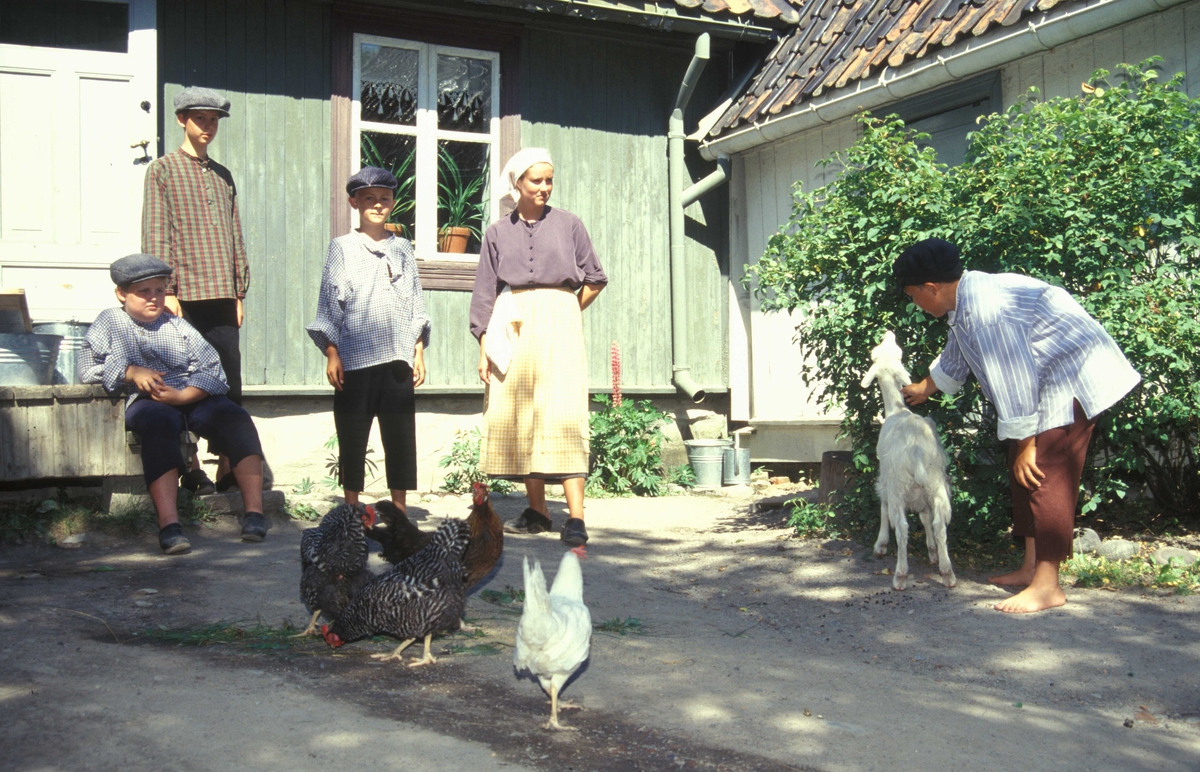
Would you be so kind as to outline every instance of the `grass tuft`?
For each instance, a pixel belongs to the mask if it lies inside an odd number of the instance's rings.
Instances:
[[[480,591],[479,595],[481,599],[489,603],[500,606],[507,606],[519,603],[523,604],[525,599],[525,593],[523,589],[518,589],[511,586],[507,586],[503,592],[487,589]]]
[[[219,622],[208,625],[176,628],[157,627],[146,630],[140,635],[145,639],[184,646],[234,645],[249,649],[283,650],[307,645],[320,639],[314,636],[299,638],[294,637],[298,631],[288,624],[278,628],[264,625],[260,622],[248,628],[225,622]]]
[[[1159,566],[1147,557],[1139,556],[1123,561],[1112,561],[1100,556],[1084,554],[1076,554],[1063,563],[1060,573],[1074,582],[1074,586],[1088,588],[1117,588],[1138,586],[1149,589],[1168,589],[1179,595],[1188,595],[1200,589],[1200,561],[1187,568],[1175,559],[1169,565]]]
[[[595,631],[623,636],[630,634],[640,635],[645,633],[646,630],[642,622],[638,618],[626,617],[623,621],[619,616],[593,625]]]

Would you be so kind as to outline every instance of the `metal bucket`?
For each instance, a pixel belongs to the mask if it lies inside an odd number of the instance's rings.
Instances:
[[[62,335],[20,333],[18,334],[0,334],[0,386],[31,385],[51,385],[53,381],[54,371]]]
[[[688,440],[684,441],[688,459],[696,478],[696,488],[700,489],[721,487],[722,481],[723,459],[723,451],[732,446],[733,441],[728,439],[718,439],[710,440]]]
[[[53,385],[80,384],[77,372],[78,357],[90,324],[79,322],[57,322],[33,325],[33,333],[38,333],[63,336],[59,349],[58,356],[54,371]]]
[[[724,448],[723,453],[723,484],[728,485],[750,485],[751,464],[750,450],[738,448]]]

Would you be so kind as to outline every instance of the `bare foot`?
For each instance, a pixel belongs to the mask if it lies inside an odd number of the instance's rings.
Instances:
[[[1056,584],[1050,587],[1031,586],[1011,597],[994,605],[996,610],[1006,613],[1031,613],[1056,607],[1063,606],[1066,602],[1065,592]]]
[[[997,576],[989,577],[987,581],[992,584],[1004,586],[1016,586],[1025,587],[1029,585],[1033,579],[1034,571],[1033,566],[1027,567],[1024,566],[1014,571]]]

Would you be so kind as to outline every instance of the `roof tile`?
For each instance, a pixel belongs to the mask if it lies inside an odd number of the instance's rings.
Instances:
[[[674,0],[681,6],[693,7],[702,1],[706,11],[719,5],[729,13],[746,13],[745,6],[752,7],[756,16],[767,18],[770,8],[791,12],[793,27],[775,47],[741,96],[734,102],[709,133],[713,138],[742,124],[762,120],[828,91],[871,78],[884,63],[895,68],[962,40],[966,35],[979,36],[999,27],[1010,27],[1025,17],[1067,3],[1083,3],[1089,0]]]

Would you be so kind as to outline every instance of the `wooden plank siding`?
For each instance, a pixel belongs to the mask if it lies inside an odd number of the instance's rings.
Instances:
[[[330,6],[297,0],[208,0],[201,2],[160,4],[159,20],[162,121],[160,153],[177,148],[182,136],[173,114],[172,99],[184,86],[203,85],[222,91],[231,101],[231,117],[223,120],[211,155],[229,168],[238,187],[240,212],[251,268],[251,285],[246,301],[246,321],[242,333],[243,371],[245,385],[295,386],[324,383],[324,359],[302,329],[313,314],[329,230],[330,60]]]
[[[159,152],[176,149],[182,136],[171,109],[172,98],[186,85],[205,85],[226,93],[232,108],[213,146],[213,157],[230,168],[236,182],[252,277],[242,341],[245,386],[325,392],[324,359],[303,331],[314,312],[325,250],[330,237],[331,205],[343,181],[331,181],[333,121],[335,6],[313,0],[205,0],[193,3],[162,3],[159,18],[162,134]],[[690,57],[690,40],[663,35],[664,45],[529,27],[521,35],[518,76],[502,73],[502,88],[518,96],[519,145],[549,147],[557,163],[554,203],[583,217],[612,283],[585,316],[590,384],[597,389],[609,385],[608,351],[613,339],[623,345],[626,388],[669,389],[671,373],[670,275],[667,200],[666,123],[678,85]],[[689,208],[686,259],[693,375],[705,386],[720,390],[727,382],[727,207],[722,189]],[[478,392],[478,348],[467,328],[469,292],[425,291],[433,327],[428,386],[446,391]],[[689,128],[710,109],[724,85],[721,65],[714,64],[705,76],[689,110]],[[693,180],[713,168],[688,152]],[[387,20],[403,30],[406,11],[396,10]]]
[[[690,50],[627,44],[604,39],[533,30],[526,33],[521,61],[531,64],[522,70],[522,145],[548,148],[556,165],[554,203],[582,217],[611,282],[585,316],[589,380],[594,389],[610,382],[609,349],[615,339],[623,351],[623,381],[628,389],[669,387],[672,365],[666,126],[678,86],[690,59]],[[723,187],[687,209],[685,260],[689,309],[689,342],[693,376],[704,386],[724,387],[727,383],[727,194]],[[713,103],[723,84],[717,66],[705,74],[689,109],[688,126]],[[698,179],[713,168],[688,153],[691,179]]]

